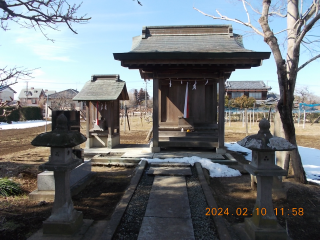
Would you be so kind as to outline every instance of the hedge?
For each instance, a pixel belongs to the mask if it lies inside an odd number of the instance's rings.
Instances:
[[[11,111],[11,114],[6,117],[2,116],[0,116],[0,122],[7,122],[18,121],[37,120],[42,120],[43,118],[42,113],[42,109],[39,107],[24,107],[17,109],[14,107],[3,107],[5,108],[0,108],[0,115],[4,114],[3,113],[3,110],[6,109],[6,111]]]

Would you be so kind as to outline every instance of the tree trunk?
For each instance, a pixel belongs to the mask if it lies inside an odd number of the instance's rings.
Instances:
[[[263,0],[263,4],[262,15],[259,22],[263,30],[265,41],[269,46],[272,51],[276,63],[277,69],[278,81],[280,93],[280,99],[278,103],[278,108],[286,140],[295,145],[296,145],[295,130],[292,112],[294,96],[294,90],[297,74],[299,58],[299,48],[295,46],[296,39],[298,30],[294,29],[295,23],[298,18],[298,5],[297,0],[288,0],[288,20],[287,22],[288,36],[287,62],[283,58],[277,40],[270,28],[268,21],[268,15],[271,2],[270,0]],[[293,167],[295,180],[306,184],[306,179],[300,155],[297,149],[290,152],[290,158]]]

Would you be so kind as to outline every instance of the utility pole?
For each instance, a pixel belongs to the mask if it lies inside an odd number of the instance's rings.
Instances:
[[[26,104],[28,104],[28,81],[26,81]]]

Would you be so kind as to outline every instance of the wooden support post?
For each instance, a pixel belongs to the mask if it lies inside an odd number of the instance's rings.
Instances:
[[[86,137],[89,138],[89,134],[90,122],[89,124],[90,120],[90,106],[89,101],[86,101]]]
[[[225,82],[223,77],[220,77],[219,82],[219,113],[218,130],[219,134],[218,135],[218,146],[217,153],[225,153],[224,143],[225,125],[224,119],[225,101],[225,95],[224,97],[225,91]]]
[[[159,98],[159,79],[155,78],[157,79],[153,79],[153,143],[152,152],[160,152],[159,143],[159,134],[158,130],[159,126],[159,103],[160,105]]]
[[[216,124],[217,124],[217,84],[215,81],[213,84],[213,123]]]
[[[86,135],[87,139],[86,144],[86,148],[90,148],[90,140],[89,136],[90,132],[89,134],[90,126],[90,122],[92,119],[90,117],[90,102],[88,101],[86,101]]]

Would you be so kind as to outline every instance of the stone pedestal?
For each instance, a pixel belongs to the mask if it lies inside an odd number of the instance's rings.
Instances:
[[[83,222],[83,217],[82,212],[75,211],[71,197],[70,190],[70,171],[54,171],[56,194],[51,216],[43,222],[43,234],[52,234],[71,235],[75,233],[81,226]]]

